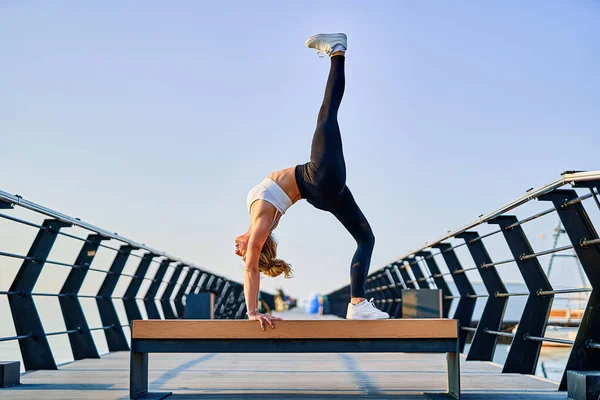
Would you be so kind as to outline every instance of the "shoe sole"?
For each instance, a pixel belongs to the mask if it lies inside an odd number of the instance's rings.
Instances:
[[[383,317],[379,318],[375,317],[369,318],[348,318],[346,315],[346,319],[349,320],[380,320],[389,319],[389,315],[388,317]]]
[[[305,44],[307,48],[312,48],[311,45],[315,42],[322,39],[327,39],[327,41],[339,41],[346,47],[347,42],[347,38],[346,34],[342,33],[337,33],[333,34],[319,34],[312,36],[306,40]]]

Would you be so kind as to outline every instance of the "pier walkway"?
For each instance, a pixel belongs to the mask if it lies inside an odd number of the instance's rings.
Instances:
[[[321,398],[368,399],[398,398],[404,400],[423,399],[422,391],[443,391],[446,387],[446,363],[444,354],[346,354],[325,353],[321,354],[150,354],[150,391],[173,391],[172,399],[317,399]],[[0,399],[128,399],[129,371],[129,352],[115,352],[98,359],[81,360],[60,366],[58,371],[41,371],[26,373],[21,378],[22,386],[0,390]],[[566,392],[557,392],[558,384],[536,376],[501,373],[501,366],[488,362],[465,361],[463,356],[461,368],[463,399],[532,399],[567,399]],[[316,318],[295,310],[282,314],[285,319]],[[318,318],[336,318],[331,316],[318,316]]]

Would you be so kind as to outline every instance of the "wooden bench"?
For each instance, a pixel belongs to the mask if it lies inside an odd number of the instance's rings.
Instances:
[[[135,399],[143,398],[162,399],[172,393],[148,393],[148,353],[304,353],[393,352],[418,353],[447,353],[447,392],[427,396],[460,398],[460,376],[457,320],[444,319],[393,319],[370,321],[336,320],[295,320],[277,321],[274,329],[269,327],[262,332],[257,321],[231,320],[210,321],[204,320],[135,320],[132,324],[130,379],[130,398]]]

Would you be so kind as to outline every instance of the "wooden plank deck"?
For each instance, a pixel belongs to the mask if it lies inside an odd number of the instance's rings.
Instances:
[[[404,393],[403,400],[424,398],[420,394],[423,390],[444,391],[446,381],[445,356],[441,354],[327,354],[150,354],[150,391],[174,391],[173,399],[220,399],[233,398],[312,399],[336,396],[340,398],[386,398]],[[21,387],[0,389],[0,399],[126,399],[128,394],[129,374],[129,352],[107,354],[100,360],[83,360],[64,365],[57,371],[40,371],[23,374]],[[540,378],[521,375],[501,374],[498,365],[484,362],[468,362],[462,361],[462,386],[465,399],[566,399],[566,393],[556,392],[557,384]]]
[[[150,354],[150,368],[149,373],[150,391],[173,391],[172,399],[385,399],[400,399],[404,400],[423,399],[422,391],[444,391],[446,383],[446,363],[444,354],[370,354],[358,353],[348,354],[322,353],[318,354]],[[99,360],[83,360],[64,365],[57,371],[38,371],[24,374],[21,378],[22,386],[0,390],[0,399],[127,399],[129,380],[129,352],[107,354]],[[566,393],[557,391],[557,384],[539,377],[501,373],[500,366],[486,362],[467,362],[462,359],[461,366],[463,400],[544,400],[567,399]],[[302,314],[288,315],[288,319],[306,319]]]

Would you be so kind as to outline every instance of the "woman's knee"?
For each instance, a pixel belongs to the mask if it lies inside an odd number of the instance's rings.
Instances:
[[[370,226],[366,221],[361,227],[361,233],[359,237],[359,244],[365,246],[369,247],[372,249],[374,247],[375,243],[375,237],[373,232]]]

